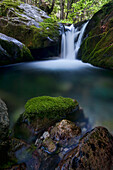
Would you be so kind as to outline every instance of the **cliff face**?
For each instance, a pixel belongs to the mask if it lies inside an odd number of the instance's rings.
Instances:
[[[78,56],[78,58],[81,58],[83,62],[87,62],[92,64],[93,65],[100,67],[106,68],[113,69],[113,2],[110,2],[102,7],[102,9],[95,14],[89,22],[88,26],[87,26],[85,35],[86,37],[81,46]]]

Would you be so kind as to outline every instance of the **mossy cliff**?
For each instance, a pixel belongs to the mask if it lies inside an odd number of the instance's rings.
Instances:
[[[11,4],[8,0],[4,0],[0,5],[0,32],[16,39],[25,44],[31,51],[34,55],[34,51],[35,51],[38,49],[46,48],[52,46],[58,48],[59,39],[60,35],[59,29],[59,25],[46,15],[46,13],[38,8],[28,4],[23,4],[18,1],[16,3],[12,1],[12,3]],[[39,55],[37,51],[37,56]]]
[[[113,69],[113,2],[110,2],[102,7],[102,9],[95,14],[89,22],[88,26],[87,26],[85,35],[88,35],[87,39],[86,37],[82,44],[79,51],[78,58],[81,58],[83,62],[87,62],[92,64],[93,65],[100,67],[111,69]]]

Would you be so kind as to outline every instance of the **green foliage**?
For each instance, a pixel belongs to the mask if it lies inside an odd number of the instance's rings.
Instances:
[[[19,0],[2,0],[4,1],[0,2],[0,16],[6,16],[7,14],[8,9],[12,7],[15,9],[19,7],[17,6],[21,4],[19,3],[23,3]]]
[[[30,120],[31,119],[35,119],[36,117],[43,118],[45,117],[51,119],[55,119],[60,118],[66,115],[66,113],[69,113],[70,112],[78,106],[78,103],[73,101],[73,100],[69,98],[57,97],[41,96],[43,97],[36,97],[29,100],[27,102],[25,106],[25,110],[24,115],[26,118]]]
[[[90,19],[94,14],[95,13],[105,4],[109,2],[111,0],[79,0],[75,1],[67,0],[64,1],[64,20],[60,20],[61,8],[61,1],[59,0],[55,0],[55,2],[53,10],[50,15],[50,16],[54,21],[66,23],[73,23],[78,22],[84,20]],[[2,5],[4,4],[4,9],[6,10],[8,6],[18,7],[16,6],[19,5],[20,2],[23,3],[22,0],[3,0]],[[52,1],[45,0],[43,1],[44,9],[42,10],[47,10],[47,8],[51,8],[52,2]],[[39,5],[38,0],[36,4],[34,0],[29,1],[25,0],[27,4],[28,3],[32,4],[37,5],[35,4]],[[1,7],[0,9],[0,16],[1,14]],[[71,2],[70,6],[69,7],[69,2]]]
[[[101,1],[95,0],[97,1],[91,0],[81,0],[77,1],[78,2],[72,4],[72,8],[74,11],[75,12],[70,12],[69,17],[69,19],[72,19],[73,17],[73,21],[77,22],[80,21],[84,20],[89,19],[99,10],[100,10],[102,6],[110,1],[111,0],[99,0]]]

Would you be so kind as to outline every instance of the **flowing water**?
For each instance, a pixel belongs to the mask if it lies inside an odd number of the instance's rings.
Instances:
[[[79,105],[83,108],[85,116],[89,121],[92,127],[99,125],[105,126],[113,133],[113,71],[101,69],[96,67],[94,67],[89,64],[82,63],[82,62],[77,60],[73,60],[57,59],[59,60],[54,60],[34,62],[24,63],[12,65],[8,66],[0,67],[0,96],[7,104],[9,109],[10,119],[11,125],[16,121],[19,116],[24,110],[24,106],[27,100],[33,97],[44,95],[70,97],[76,99],[79,103]],[[63,50],[64,52],[63,56],[69,56],[73,58],[75,56],[68,51],[68,53]],[[71,25],[70,29],[74,34],[78,34],[73,28]],[[76,51],[75,48],[76,44],[74,43],[73,50],[71,51]],[[75,37],[73,41],[71,37],[70,39],[74,42]],[[65,40],[68,37],[64,37]]]
[[[77,56],[82,40],[84,33],[84,32],[89,21],[85,23],[80,27],[82,28],[77,27],[76,29],[74,26],[74,25],[69,26],[65,26],[63,30],[62,36],[61,49],[61,58],[65,59],[69,59],[73,60],[77,58]]]

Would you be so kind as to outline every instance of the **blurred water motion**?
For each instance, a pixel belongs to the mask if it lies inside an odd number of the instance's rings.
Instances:
[[[24,110],[24,106],[27,100],[33,97],[44,95],[55,96],[61,96],[74,98],[78,101],[80,105],[84,110],[85,116],[89,118],[89,120],[93,127],[98,125],[102,125],[107,127],[113,133],[113,126],[110,125],[113,124],[113,71],[101,69],[94,67],[89,64],[85,64],[78,60],[50,60],[46,61],[34,62],[27,63],[23,63],[10,66],[6,67],[0,67],[0,97],[5,100],[8,105],[12,125],[18,117]]]

